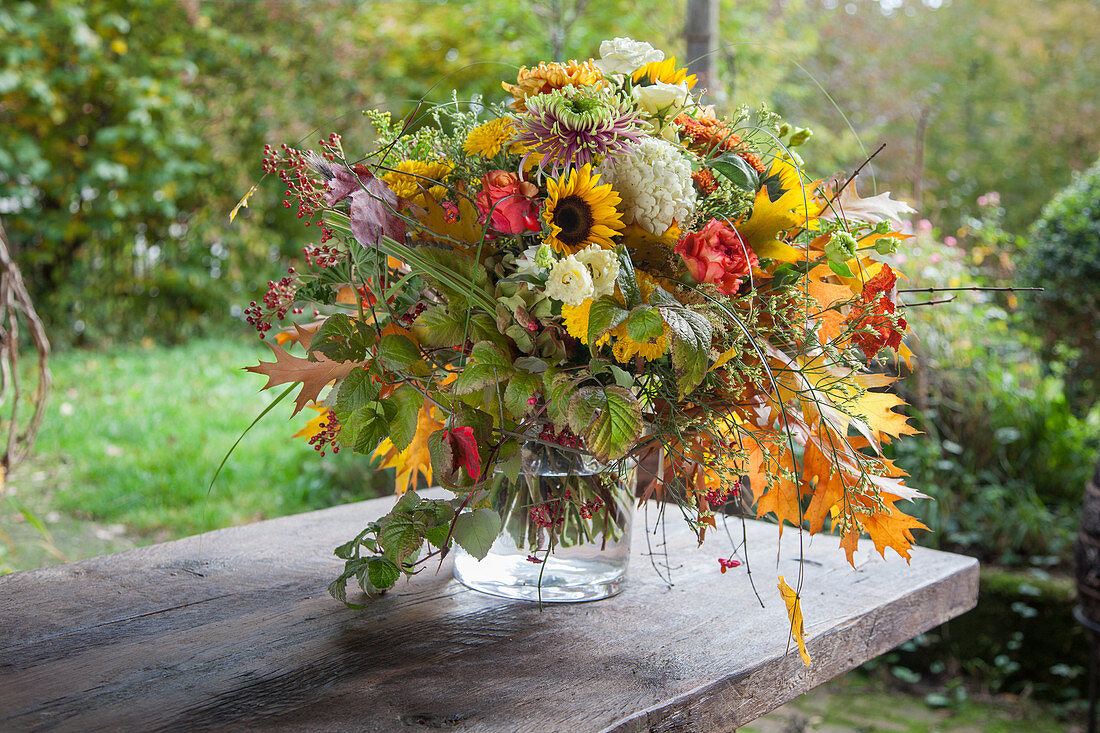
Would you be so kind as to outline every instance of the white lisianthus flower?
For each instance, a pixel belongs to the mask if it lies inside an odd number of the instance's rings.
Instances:
[[[594,61],[595,66],[607,76],[618,74],[631,74],[643,65],[664,60],[664,53],[652,47],[649,43],[636,41],[629,38],[618,37],[611,40],[606,40],[601,43],[600,48],[601,59]]]
[[[660,236],[674,223],[686,221],[695,210],[696,195],[691,176],[691,166],[675,145],[661,138],[644,138],[630,151],[600,166],[601,182],[610,183],[621,196],[625,221],[631,220],[652,234]]]
[[[590,272],[594,291],[593,298],[614,293],[616,279],[619,272],[619,262],[613,251],[605,249],[597,245],[590,245],[574,255],[578,261],[587,266]]]
[[[575,255],[570,255],[556,262],[551,269],[545,290],[547,296],[551,298],[572,306],[578,306],[585,300],[594,296],[594,291],[592,278],[587,266],[579,261]]]
[[[635,101],[649,116],[664,118],[673,117],[686,107],[691,94],[686,81],[676,85],[658,81],[650,85],[635,87],[632,93]]]
[[[537,276],[546,268],[538,262],[538,253],[540,246],[536,245],[525,249],[521,257],[517,258],[515,261],[517,275],[524,275]]]

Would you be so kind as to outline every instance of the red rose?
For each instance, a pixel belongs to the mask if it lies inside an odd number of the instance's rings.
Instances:
[[[483,223],[487,216],[491,216],[491,225],[494,230],[506,234],[517,234],[539,229],[540,225],[537,218],[538,206],[534,199],[539,189],[532,183],[520,180],[516,174],[501,170],[495,170],[484,175],[482,180],[483,188],[476,198],[476,203]]]
[[[734,229],[712,218],[701,231],[686,234],[675,248],[675,252],[681,255],[692,277],[698,282],[715,284],[724,293],[731,295],[736,294],[745,278],[749,277],[752,267],[758,265],[758,257]]]

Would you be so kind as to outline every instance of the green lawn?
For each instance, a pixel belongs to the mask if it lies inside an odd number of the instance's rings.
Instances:
[[[127,347],[105,352],[67,351],[51,360],[54,385],[33,460],[15,471],[0,502],[0,545],[6,545],[6,566],[24,569],[51,559],[74,558],[140,543],[165,540],[202,531],[374,496],[387,491],[387,479],[373,471],[364,457],[347,454],[320,456],[302,440],[290,438],[314,413],[290,417],[293,404],[289,398],[270,413],[243,439],[211,491],[207,489],[216,467],[233,442],[280,390],[258,391],[265,379],[241,369],[271,355],[264,344],[221,339],[196,341],[183,347]],[[42,523],[55,547],[25,519],[24,510]],[[81,551],[81,536],[87,540],[91,551]]]

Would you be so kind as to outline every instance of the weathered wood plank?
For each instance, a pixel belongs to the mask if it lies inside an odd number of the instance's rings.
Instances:
[[[786,612],[773,585],[777,570],[791,581],[798,575],[798,536],[787,530],[776,565],[777,529],[769,524],[747,522],[749,548],[766,607],[761,608],[744,572],[719,573],[716,544],[701,549],[676,519],[668,522],[667,548],[675,585],[669,588],[649,565],[648,546],[661,539],[636,530],[631,584],[622,595],[599,603],[544,607],[469,592],[451,579],[449,562],[438,574],[426,572],[357,613],[329,599],[324,588],[340,567],[330,548],[388,509],[393,499],[383,499],[235,528],[111,556],[0,578],[0,730],[212,729],[392,730],[404,727],[523,731],[727,731],[975,605],[978,563],[969,558],[917,549],[912,564],[868,558],[852,571],[833,537],[805,542],[803,601],[814,664],[807,670],[785,640]]]

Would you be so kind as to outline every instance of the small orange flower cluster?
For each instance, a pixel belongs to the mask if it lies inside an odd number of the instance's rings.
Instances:
[[[733,152],[750,164],[762,176],[767,173],[767,168],[758,156],[747,150],[743,139],[733,133],[726,123],[716,119],[694,118],[681,113],[674,120],[678,126],[688,148],[703,155],[711,155],[719,151]]]

